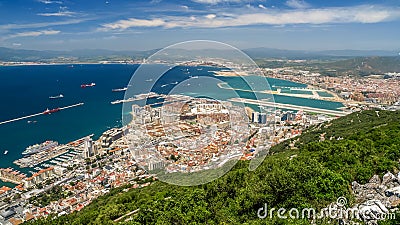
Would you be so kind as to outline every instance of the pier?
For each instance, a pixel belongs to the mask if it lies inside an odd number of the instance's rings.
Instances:
[[[351,112],[338,111],[325,109],[316,108],[304,106],[300,106],[287,104],[271,102],[259,100],[255,100],[242,98],[232,98],[228,101],[236,102],[252,104],[256,105],[272,107],[285,109],[296,110],[301,110],[303,111],[316,113],[334,116],[345,116],[351,113]]]
[[[48,114],[52,113],[50,111],[46,110],[46,111],[30,115],[17,118],[1,122],[0,121],[0,125],[13,122],[30,118],[42,115]],[[59,108],[56,108],[56,111],[64,110],[66,109],[75,107],[84,105],[84,103],[80,103],[72,105],[71,105]]]
[[[158,94],[153,92],[148,92],[150,93],[144,94],[135,95],[135,97],[127,98],[129,99],[118,100],[112,101],[111,104],[118,104],[122,103],[138,101],[147,99],[160,97],[164,97],[166,96],[162,94]]]

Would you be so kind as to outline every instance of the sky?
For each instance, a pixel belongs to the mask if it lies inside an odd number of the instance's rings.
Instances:
[[[147,50],[165,47],[179,42],[193,40],[211,40],[223,42],[242,49],[263,47],[296,50],[334,50],[345,49],[368,50],[400,50],[400,0],[370,0],[366,1],[354,0],[184,0],[86,0],[82,1],[64,0],[0,0],[0,46],[10,48],[44,50],[104,49],[117,50]]]

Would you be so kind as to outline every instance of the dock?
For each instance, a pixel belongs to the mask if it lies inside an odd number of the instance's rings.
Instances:
[[[159,94],[152,92],[150,92],[146,94],[142,94],[136,95],[133,97],[127,99],[119,100],[112,101],[111,104],[118,104],[122,103],[138,101],[152,98],[165,97],[165,95]]]
[[[6,121],[0,122],[0,126],[1,125],[22,120],[34,117],[47,114],[45,110],[44,112],[42,112],[30,115],[17,118],[8,120]],[[79,103],[77,104],[71,105],[63,107],[57,108],[57,110],[63,110],[75,107],[84,105],[84,103]]]
[[[68,152],[69,151],[69,147],[65,145],[61,145],[61,146],[56,147],[50,151],[46,151],[37,153],[33,155],[28,156],[14,161],[14,165],[15,164],[22,168],[28,167],[33,167],[44,162],[57,157]]]

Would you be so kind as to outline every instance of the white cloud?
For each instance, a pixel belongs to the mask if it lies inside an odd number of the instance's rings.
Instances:
[[[93,20],[93,18],[87,18],[85,19],[73,19],[61,21],[51,22],[32,23],[22,24],[4,24],[0,25],[0,30],[7,30],[18,29],[37,28],[42,28],[52,26],[68,25],[72,24],[76,24],[84,22],[89,20]]]
[[[288,0],[287,2],[286,0],[286,5],[292,8],[298,9],[302,9],[309,8],[310,6],[310,4],[309,4],[303,0]]]
[[[244,0],[191,0],[194,2],[205,4],[216,4],[224,2],[241,2]]]
[[[56,16],[60,17],[63,16],[70,17],[76,15],[77,13],[69,11],[68,8],[69,7],[64,6],[60,6],[58,12],[46,13],[38,13],[37,15],[50,17],[51,16]]]
[[[262,9],[266,9],[266,7],[264,5],[260,4],[257,6]]]
[[[208,19],[212,19],[216,18],[216,15],[215,14],[209,14],[204,17]]]
[[[19,47],[23,44],[20,43],[12,43],[12,46]]]
[[[57,30],[41,30],[39,31],[33,31],[21,32],[14,34],[8,36],[7,39],[19,37],[35,37],[45,35],[53,35],[58,34],[61,32]]]
[[[211,28],[228,27],[254,25],[274,25],[301,24],[332,24],[355,23],[376,23],[398,19],[400,18],[400,8],[386,8],[371,6],[358,6],[356,7],[344,7],[332,8],[310,9],[306,9],[286,10],[282,11],[271,9],[263,9],[256,13],[238,14],[231,14],[228,15],[221,13],[217,15],[213,14],[206,14],[202,16],[193,17],[181,16],[158,18],[149,20],[132,18],[127,20],[120,20],[113,23],[103,24],[99,30],[103,31],[114,30],[124,30],[133,27],[155,27],[174,28],[179,27],[184,28],[188,27]]]
[[[147,19],[140,19],[130,18],[132,19],[124,20],[120,20],[114,23],[110,23],[102,25],[102,28],[98,29],[101,30],[124,30],[131,27],[155,27],[165,25],[165,21],[161,19],[145,20]]]
[[[63,2],[62,1],[58,1],[44,0],[39,0],[37,1],[45,4],[63,4]]]
[[[38,13],[37,15],[49,17],[51,16],[55,16],[62,17],[62,16],[71,17],[75,15],[76,14],[75,12],[67,11],[62,11],[62,12],[46,13]]]

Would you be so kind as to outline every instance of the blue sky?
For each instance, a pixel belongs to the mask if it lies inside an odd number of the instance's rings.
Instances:
[[[216,40],[230,44],[240,48],[248,48],[265,47],[285,49],[318,50],[337,49],[361,49],[400,50],[400,0],[371,0],[367,1],[353,0],[231,0],[124,0],[84,1],[62,0],[16,0],[0,1],[0,46],[13,48],[47,50],[98,49],[127,50],[143,50],[166,47],[177,42],[200,39]]]

